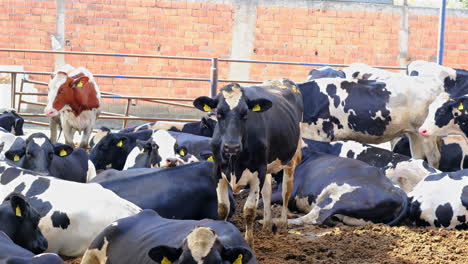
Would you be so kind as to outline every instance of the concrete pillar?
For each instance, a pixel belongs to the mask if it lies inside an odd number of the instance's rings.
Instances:
[[[56,0],[56,32],[55,36],[51,36],[51,46],[53,50],[64,50],[65,42],[65,5],[64,0]],[[55,54],[54,59],[55,65],[54,70],[56,70],[65,64],[65,54]]]
[[[409,13],[408,7],[407,0],[404,0],[403,7],[402,5],[401,12],[400,21],[399,42],[399,58],[400,66],[402,67],[406,67],[408,63],[408,59],[409,55],[408,52],[409,32],[408,11]]]

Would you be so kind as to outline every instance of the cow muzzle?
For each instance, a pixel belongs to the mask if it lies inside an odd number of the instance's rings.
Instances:
[[[429,136],[429,132],[428,130],[424,128],[420,128],[419,130],[419,134],[422,136],[427,137]]]
[[[58,111],[56,109],[52,108],[47,108],[45,109],[44,110],[44,114],[49,117],[57,116],[58,115]]]
[[[224,154],[228,155],[229,156],[233,156],[240,153],[241,149],[241,144],[237,143],[229,142],[227,142],[223,144],[223,150]]]

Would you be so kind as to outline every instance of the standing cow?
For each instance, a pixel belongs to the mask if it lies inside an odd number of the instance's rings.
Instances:
[[[89,139],[98,114],[101,100],[101,96],[99,88],[92,74],[84,67],[75,68],[68,64],[57,70],[49,83],[48,102],[44,112],[47,116],[53,118],[60,115],[60,125],[63,130],[66,144],[73,146],[73,138],[76,131],[83,133],[82,138],[80,143],[80,147],[87,148]],[[53,119],[51,122],[51,138],[52,142],[56,142],[56,125]]]
[[[244,218],[246,225],[246,240],[253,246],[253,227],[260,190],[261,190],[264,203],[264,231],[271,231],[271,174],[284,168],[283,185],[283,206],[280,225],[285,226],[287,222],[288,203],[292,190],[293,177],[294,169],[301,160],[300,127],[299,123],[302,119],[302,97],[294,83],[286,79],[275,81],[267,82],[259,86],[243,87],[236,83],[230,84],[221,89],[220,94],[214,98],[200,97],[194,101],[194,107],[206,112],[216,109],[218,123],[213,136],[212,145],[215,164],[215,174],[218,181],[218,213],[221,219],[226,219],[229,213],[228,185],[230,181],[234,191],[245,185],[250,184],[250,192],[244,207]]]

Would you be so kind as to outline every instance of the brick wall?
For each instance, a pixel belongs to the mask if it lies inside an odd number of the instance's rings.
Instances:
[[[206,57],[229,57],[233,43],[232,29],[236,8],[230,1],[205,0],[205,1],[113,0],[66,0],[65,37],[71,43],[65,50]],[[373,5],[369,8],[361,9],[362,4],[347,4],[345,8],[336,8],[332,5],[324,5],[321,9],[313,5],[301,9],[293,6],[261,5],[256,7],[256,21],[252,59],[328,63],[346,63],[359,62],[382,65],[399,65],[399,53],[400,7]],[[50,49],[50,36],[55,33],[55,0],[5,0],[0,9],[0,33],[3,38],[1,48]],[[209,78],[209,62],[135,58],[67,55],[65,61],[76,66],[85,66],[95,73]],[[98,78],[102,90],[137,95],[192,97],[209,94],[209,83],[199,82],[112,79]],[[436,55],[438,18],[435,10],[415,12],[410,7],[409,24],[410,28],[409,43],[409,59],[434,60]],[[447,17],[445,64],[454,67],[468,68],[468,15],[451,16]],[[262,80],[284,77],[299,81],[303,81],[311,67],[254,64],[251,68],[249,79]],[[0,53],[0,65],[23,65],[26,70],[43,71],[53,71],[55,56],[26,53]],[[227,63],[220,63],[220,78],[227,78],[229,68]],[[47,80],[48,76],[35,78]]]

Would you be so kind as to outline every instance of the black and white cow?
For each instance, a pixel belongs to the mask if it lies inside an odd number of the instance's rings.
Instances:
[[[409,133],[413,158],[420,159],[426,158],[432,167],[437,168],[440,157],[436,142],[438,137],[423,138],[418,132],[418,128],[424,121],[428,112],[427,107],[443,89],[442,85],[430,78],[414,77],[400,75],[381,81],[355,79],[325,78],[303,83],[298,85],[304,99],[304,117],[302,127],[302,137],[322,141],[345,140],[353,140],[364,143],[379,144],[397,137],[404,133]]]
[[[395,225],[405,218],[408,205],[408,199],[405,192],[396,186],[383,174],[382,170],[360,161],[311,151],[304,155],[303,162],[296,168],[293,191],[290,199],[291,209],[307,213],[305,216],[289,220],[287,224],[323,224],[332,225],[336,220],[351,225],[359,225],[369,221],[376,223],[385,223],[391,225]],[[272,195],[272,202],[281,202],[281,188]]]
[[[202,162],[164,169],[140,169],[123,171],[109,170],[101,173],[91,182],[95,182],[117,194],[118,196],[131,202],[144,209],[152,209],[159,213],[162,217],[177,219],[201,219],[205,218],[218,219],[216,186],[217,182],[212,175],[213,171],[213,162]],[[230,191],[231,212],[235,209],[234,204],[234,199]]]
[[[59,178],[65,180],[85,183],[94,177],[96,173],[93,163],[89,159],[87,152],[81,148],[73,148],[68,145],[58,143],[52,144],[48,137],[42,133],[34,133],[27,138],[22,144],[14,144],[5,154],[6,159],[16,166]]]
[[[148,129],[153,130],[159,129],[171,131],[180,132],[201,136],[208,137],[212,137],[217,121],[209,117],[202,117],[200,121],[194,122],[178,122],[160,121],[134,126],[129,128],[125,128],[119,131],[119,133],[128,133],[135,132]]]
[[[15,135],[18,136],[24,135],[23,131],[24,119],[20,116],[18,115],[14,109],[4,110],[3,112],[0,116],[0,127],[5,129],[6,131],[10,132]]]
[[[377,68],[375,68],[363,63],[354,63],[342,69],[347,78],[351,79],[378,80],[384,80],[397,77],[402,75],[402,73],[397,73]]]
[[[148,140],[154,132],[151,130],[144,130],[132,133],[120,133],[102,132],[101,136],[106,133],[93,147],[90,152],[90,160],[94,163],[96,170],[103,170],[110,166],[112,168],[122,170],[124,167],[127,157],[136,145],[136,140]]]
[[[175,220],[163,218],[151,210],[145,210],[137,215],[118,220],[101,232],[92,243],[84,255],[81,264],[117,263],[134,263],[145,264],[162,263],[187,264],[191,263],[206,264],[219,264],[224,263],[247,264],[257,263],[254,252],[248,245],[237,228],[231,223],[206,219],[200,221],[188,220]]]
[[[331,67],[327,66],[325,67],[318,68],[310,71],[308,76],[307,81],[324,78],[346,78],[346,76],[344,72],[340,70],[337,70]]]
[[[94,237],[108,225],[118,219],[139,213],[141,209],[137,206],[119,197],[111,191],[104,188],[98,184],[85,184],[62,180],[51,177],[45,177],[39,176],[33,172],[11,166],[4,162],[0,162],[0,200],[4,199],[12,192],[17,192],[23,194],[31,205],[37,210],[40,216],[39,227],[48,242],[47,252],[55,253],[73,257],[82,255]],[[65,199],[71,197],[74,199]]]
[[[260,191],[265,205],[264,216],[264,230],[271,230],[271,209],[270,205],[271,191],[271,174],[284,169],[284,202],[281,216],[280,227],[285,227],[287,220],[287,207],[291,191],[294,170],[301,158],[301,141],[299,124],[302,119],[302,98],[295,84],[287,79],[266,82],[258,86],[242,87],[238,84],[233,83],[222,88],[219,95],[214,98],[204,97],[197,98],[194,102],[195,107],[206,112],[216,109],[218,123],[215,129],[212,142],[212,148],[214,155],[216,179],[218,180],[218,213],[221,219],[226,219],[229,213],[228,186],[229,180],[234,191],[248,184],[250,185],[250,192],[244,207],[244,215],[246,226],[246,240],[253,246],[253,228]]]
[[[111,131],[109,128],[105,127],[101,127],[94,135],[94,136],[91,137],[90,142],[89,144],[91,149],[103,138],[108,134],[112,132]]]
[[[419,183],[408,195],[411,200],[410,211],[410,219],[420,226],[433,226],[451,229],[461,229],[468,230],[468,169],[455,172],[445,172],[433,174],[429,176]]]
[[[404,155],[398,154],[388,150],[373,146],[353,141],[345,141],[325,142],[303,139],[303,156],[311,151],[325,153],[345,158],[350,158],[362,161],[372,166],[383,169],[384,174],[394,183],[399,185],[408,194],[414,187],[417,184],[431,173],[435,173],[440,171],[430,167],[424,160],[416,160]]]
[[[22,144],[24,144],[25,138],[24,136],[16,136],[7,131],[2,128],[0,128],[0,144],[4,146],[2,148],[0,151],[0,160],[4,160],[6,151],[7,151],[13,146],[18,146]]]
[[[148,168],[153,167],[171,167],[198,161],[203,159],[202,153],[206,153],[211,151],[211,138],[185,133],[162,130],[155,131],[150,139],[146,141],[138,141],[135,147],[129,154],[123,169],[136,168],[140,168],[144,167]]]
[[[468,168],[468,145],[464,137],[456,135],[450,135],[448,136],[442,137],[439,143],[439,147],[441,151],[441,158],[439,164],[439,170],[447,172],[456,171],[463,169]],[[410,150],[409,141],[406,135],[404,135],[394,142],[394,147],[393,145],[392,151],[403,155],[410,155]],[[459,168],[461,164],[463,167]]]

